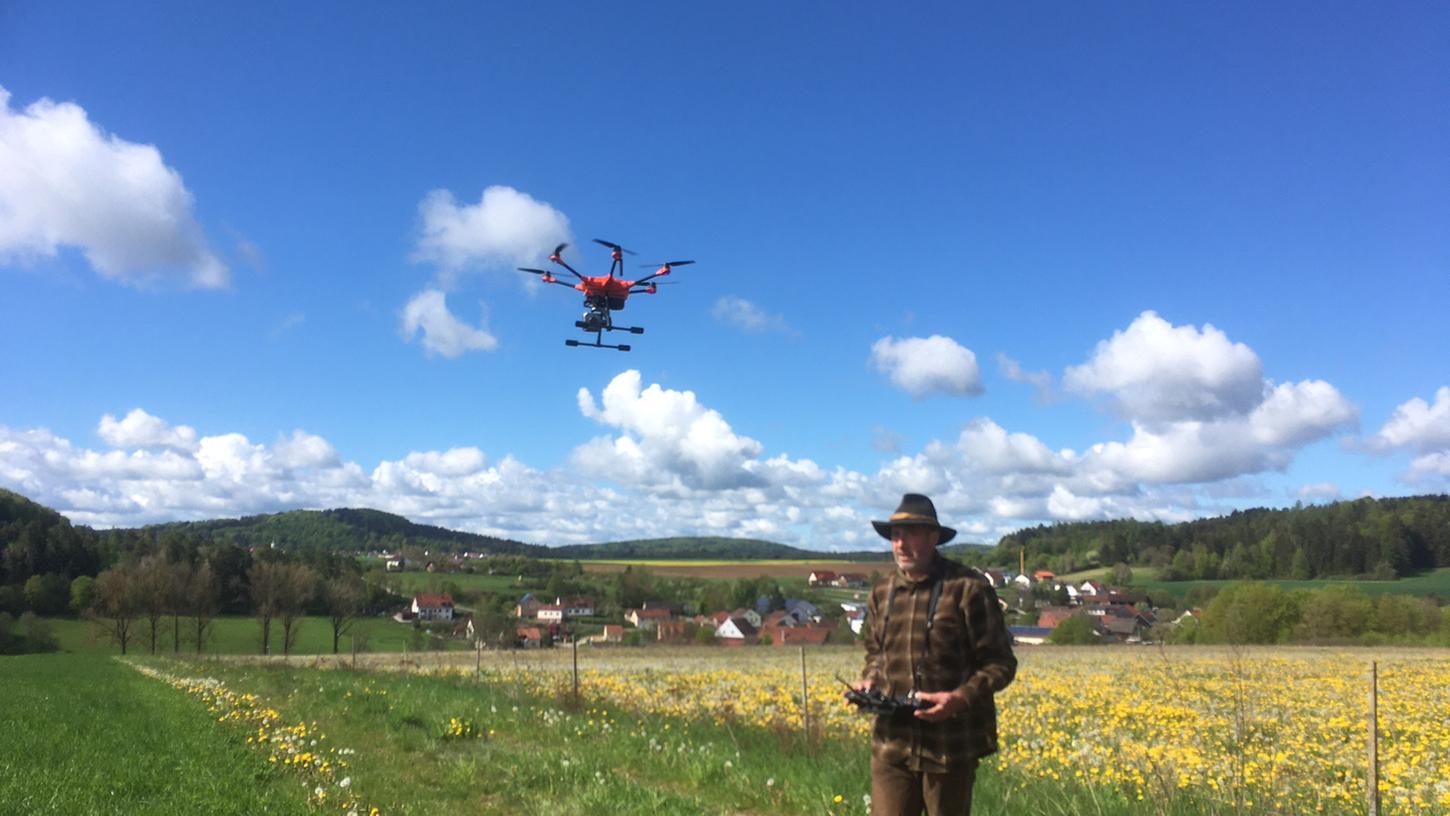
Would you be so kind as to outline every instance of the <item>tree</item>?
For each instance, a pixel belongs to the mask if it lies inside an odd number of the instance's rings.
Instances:
[[[222,606],[221,592],[218,580],[209,561],[203,561],[188,573],[185,591],[185,608],[190,619],[195,640],[196,654],[202,653],[212,623]]]
[[[1131,585],[1133,580],[1133,572],[1130,566],[1124,562],[1118,562],[1112,569],[1112,580],[1117,586],[1126,587]]]
[[[161,618],[169,611],[171,591],[170,584],[170,566],[158,555],[151,555],[144,558],[133,573],[141,614],[148,621],[149,653],[156,654],[158,625]]]
[[[71,581],[70,588],[70,597],[69,608],[76,614],[82,614],[92,605],[94,598],[94,584],[95,580],[92,576],[82,575]]]
[[[1255,582],[1244,582],[1231,585],[1218,593],[1204,612],[1202,635],[1207,642],[1239,644],[1270,644],[1286,641],[1300,617],[1298,599],[1276,586]]]
[[[1295,630],[1296,637],[1306,640],[1340,640],[1358,637],[1368,629],[1374,602],[1361,590],[1353,585],[1336,585],[1309,592],[1304,603],[1300,621]]]
[[[301,564],[283,565],[280,592],[277,598],[277,616],[283,631],[283,654],[289,656],[300,628],[299,624],[306,611],[308,605],[316,595],[318,586],[317,574],[310,568]]]
[[[274,561],[258,561],[247,572],[253,606],[253,615],[258,621],[261,636],[260,649],[263,655],[270,654],[270,626],[279,609],[283,578],[282,571],[282,564]]]
[[[1075,614],[1062,621],[1053,629],[1048,638],[1049,642],[1055,645],[1093,645],[1100,644],[1101,640],[1091,619],[1086,614]]]
[[[26,580],[23,591],[26,603],[31,610],[42,615],[55,615],[62,614],[67,610],[69,603],[69,583],[64,575],[52,573],[41,575],[33,575]]]
[[[324,582],[322,589],[322,597],[332,629],[333,654],[338,654],[340,638],[346,633],[361,614],[367,599],[367,589],[359,578],[347,574]]]
[[[94,587],[95,598],[92,613],[96,620],[103,622],[103,628],[120,648],[121,654],[125,656],[131,638],[133,625],[141,613],[141,602],[138,583],[135,579],[136,568],[119,566],[98,574]]]

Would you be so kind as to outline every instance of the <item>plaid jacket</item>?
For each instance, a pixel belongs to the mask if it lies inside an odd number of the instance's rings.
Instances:
[[[931,723],[912,717],[878,717],[873,730],[873,757],[917,771],[942,773],[997,750],[997,723],[994,693],[1006,687],[1014,677],[1017,663],[998,599],[989,582],[977,571],[938,555],[926,580],[911,582],[899,571],[874,586],[868,604],[865,632],[866,662],[862,676],[887,694],[904,695],[914,688],[914,666],[920,661],[920,691],[935,692],[961,689],[970,703],[966,711],[947,721]],[[926,649],[926,621],[933,582],[942,582],[931,630],[930,648]],[[894,585],[897,589],[888,615],[882,615]]]

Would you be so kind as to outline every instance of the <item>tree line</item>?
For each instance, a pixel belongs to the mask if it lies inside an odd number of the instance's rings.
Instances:
[[[1450,565],[1450,495],[1430,495],[1404,498],[1362,499],[1322,505],[1236,511],[1226,516],[1173,524],[1128,520],[1041,525],[1004,536],[985,561],[1010,568],[1019,564],[1019,551],[1025,552],[1029,567],[1063,573],[1121,562],[1156,567],[1167,580],[1229,580],[1306,579],[1362,576],[1387,580]]]

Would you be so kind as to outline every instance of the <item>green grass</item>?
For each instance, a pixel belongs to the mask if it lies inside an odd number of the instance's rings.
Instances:
[[[410,598],[414,593],[423,592],[437,593],[443,591],[444,586],[451,583],[466,592],[485,592],[520,595],[540,586],[541,582],[525,577],[521,584],[517,575],[497,575],[458,573],[431,573],[419,571],[389,572],[382,580],[384,585],[397,594]]]
[[[1347,580],[1334,580],[1320,579],[1300,581],[1288,580],[1271,580],[1266,582],[1287,590],[1302,589],[1322,589],[1328,586],[1349,584],[1372,596],[1391,593],[1420,596],[1432,593],[1444,598],[1450,598],[1450,568],[1442,568],[1430,572],[1393,581]],[[1134,568],[1135,576],[1134,585],[1151,593],[1160,592],[1167,593],[1181,599],[1193,588],[1203,586],[1223,587],[1237,582],[1224,580],[1206,581],[1174,581],[1140,580],[1136,577],[1138,570]]]
[[[306,794],[298,782],[279,773],[207,712],[204,706],[114,660],[94,655],[36,655],[0,658],[5,689],[0,696],[0,739],[6,761],[0,763],[0,814],[72,814],[294,814],[307,812]]]
[[[215,620],[205,651],[209,654],[255,655],[260,653],[260,626],[254,618],[224,617]],[[389,618],[358,619],[353,625],[362,650],[373,652],[394,652],[411,651],[412,625],[399,623]],[[98,635],[95,624],[72,618],[47,618],[63,652],[119,654],[119,648],[103,634]],[[310,617],[303,619],[292,654],[332,654],[331,624],[327,618]],[[128,647],[128,655],[149,654],[149,625],[141,620],[134,629],[134,636]],[[166,617],[158,627],[157,652],[171,655],[174,643],[171,619]],[[181,653],[194,654],[195,648],[186,631],[187,620],[183,619]],[[274,621],[272,628],[272,651],[280,654],[281,627]],[[464,641],[445,640],[440,642],[449,649],[471,649]],[[344,634],[339,651],[347,654],[351,649],[350,635]]]

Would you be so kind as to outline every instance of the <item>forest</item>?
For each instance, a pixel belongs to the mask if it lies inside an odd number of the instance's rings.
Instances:
[[[1030,568],[1064,573],[1121,563],[1159,568],[1163,580],[1241,580],[1343,578],[1364,577],[1387,580],[1450,565],[1450,495],[1425,496],[1357,500],[1281,509],[1248,509],[1222,516],[1174,524],[1128,520],[1041,525],[1011,533],[984,559],[987,563],[1016,568],[1023,552]]]

